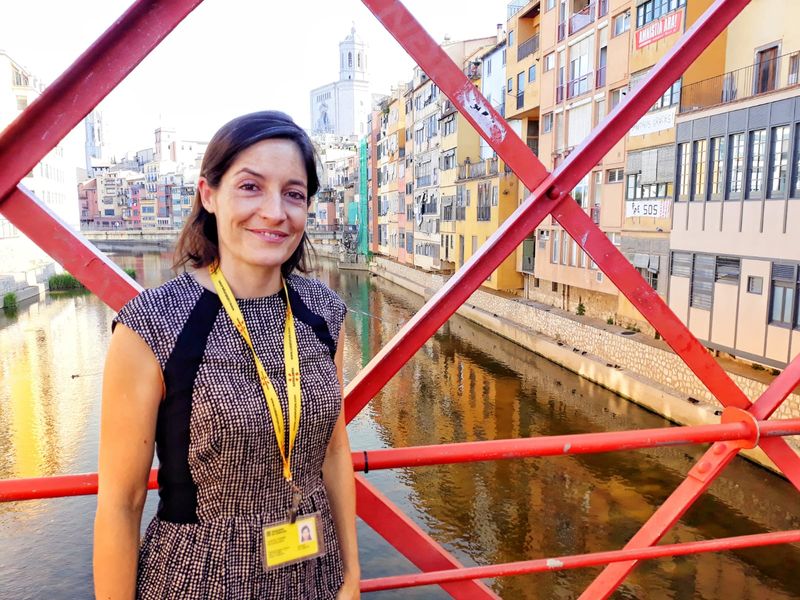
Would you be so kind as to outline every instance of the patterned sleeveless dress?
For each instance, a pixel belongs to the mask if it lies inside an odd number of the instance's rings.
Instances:
[[[292,459],[294,477],[303,492],[299,515],[320,511],[328,553],[320,557],[265,573],[262,564],[262,526],[285,519],[291,500],[290,488],[282,476],[282,465],[271,421],[250,350],[233,325],[216,294],[203,287],[187,272],[159,287],[147,290],[124,306],[114,320],[137,332],[151,348],[163,371],[167,394],[158,411],[155,448],[159,459],[159,507],[142,540],[139,553],[137,595],[139,600],[192,599],[238,600],[251,599],[333,599],[343,580],[343,565],[321,471],[327,445],[341,407],[341,394],[333,358],[346,310],[343,301],[321,282],[294,274],[286,280],[295,320],[300,358],[302,399],[301,422]],[[271,296],[238,300],[255,347],[288,416],[283,359],[283,336],[286,312],[284,291]]]

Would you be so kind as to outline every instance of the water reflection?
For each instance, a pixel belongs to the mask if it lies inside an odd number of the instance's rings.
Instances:
[[[465,564],[485,564],[620,548],[680,482],[700,451],[681,447],[603,455],[518,460],[374,472],[366,477]],[[351,442],[356,449],[665,426],[665,421],[460,318],[454,317],[411,359],[350,426]],[[0,317],[0,477],[24,477],[95,470],[101,374],[112,312],[92,295],[59,295],[21,308],[15,317]],[[78,598],[90,596],[91,527],[94,497],[0,505],[0,596],[12,598]],[[800,598],[800,554],[795,547],[781,547],[647,562],[638,567],[614,598]],[[737,460],[666,539],[684,541],[800,527],[795,491],[788,484],[749,464]],[[342,295],[349,309],[346,321],[345,378],[351,379],[422,305],[421,299],[406,290],[365,273],[344,272],[326,265],[318,275]],[[497,579],[490,584],[504,599],[576,598],[598,571],[594,569]],[[413,567],[363,524],[359,528],[364,576],[370,577],[414,571]],[[135,268],[139,282],[152,287],[171,277],[170,253],[115,257],[122,267]],[[375,598],[446,598],[437,587],[371,595]],[[144,521],[153,514],[155,494],[150,495]],[[35,579],[27,570],[31,563],[38,564]]]

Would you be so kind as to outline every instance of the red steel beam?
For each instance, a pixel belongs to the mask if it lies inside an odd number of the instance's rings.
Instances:
[[[114,310],[119,311],[126,302],[137,295],[143,288],[131,278],[102,252],[80,235],[74,232],[42,202],[20,184],[12,193],[8,200],[0,204],[0,212],[24,234],[35,242],[61,265]]]
[[[0,134],[0,163],[4,166],[0,172],[0,204],[6,199],[26,174],[51,150],[173,30],[203,0],[138,0],[97,39],[83,54]]]
[[[611,551],[532,560],[478,567],[469,567],[456,570],[445,570],[364,580],[360,586],[363,593],[385,590],[421,586],[474,579],[492,578],[599,566],[620,561],[640,560],[742,549],[800,542],[800,529],[787,531],[748,535],[691,542],[668,544],[647,548]]]
[[[762,438],[800,434],[800,419],[758,422],[757,428],[741,422],[685,427],[674,427],[639,430],[470,442],[351,452],[354,470],[359,471],[523,458],[563,455],[598,453],[656,447],[742,440],[755,444],[756,438]],[[97,473],[81,474],[0,480],[0,502],[4,502],[97,494]],[[149,489],[157,489],[157,468],[150,472]]]
[[[511,168],[527,188],[535,191],[501,226],[369,363],[346,389],[346,416],[350,421],[383,386],[545,217],[559,205],[577,205],[567,194],[580,180],[640,118],[750,0],[717,0],[674,47],[652,70],[646,81],[630,94],[551,175],[473,85],[398,0],[363,0],[365,4]],[[565,224],[583,248],[592,237],[587,251],[638,309],[662,334],[666,340],[716,397],[725,400],[726,405],[748,407],[749,401],[718,364],[619,252],[608,241],[598,228],[577,232],[569,221]]]
[[[419,568],[426,571],[450,569],[462,569],[463,565],[450,555],[386,497],[364,479],[362,475],[356,475],[357,504],[359,516],[376,531],[380,532],[387,541]],[[442,588],[454,597],[479,600],[486,599],[498,599],[500,597],[479,580],[441,583]]]

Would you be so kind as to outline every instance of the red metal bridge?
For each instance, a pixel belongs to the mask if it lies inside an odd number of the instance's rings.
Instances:
[[[800,357],[796,357],[753,404],[574,200],[568,194],[750,1],[746,0],[716,0],[651,71],[649,77],[617,106],[564,162],[550,173],[399,0],[362,0],[532,193],[474,255],[371,361],[345,389],[345,414],[350,422],[406,362],[549,213],[589,255],[724,406],[721,423],[691,427],[493,441],[356,452],[353,456],[355,470],[377,469],[538,456],[625,450],[671,444],[713,443],[682,482],[623,549],[592,554],[534,559],[520,562],[465,568],[360,475],[356,475],[358,515],[422,571],[418,573],[362,581],[363,592],[422,585],[438,584],[455,598],[497,598],[479,579],[590,566],[607,565],[580,597],[586,599],[608,598],[642,559],[800,542],[800,529],[688,543],[656,545],[742,449],[759,446],[800,491],[800,457],[782,437],[800,433],[800,420],[766,421],[800,382]],[[137,0],[93,45],[0,135],[0,212],[116,311],[141,288],[78,234],[67,228],[43,203],[18,182],[203,0]],[[0,502],[97,493],[97,474],[0,481]],[[153,471],[149,487],[157,487]]]

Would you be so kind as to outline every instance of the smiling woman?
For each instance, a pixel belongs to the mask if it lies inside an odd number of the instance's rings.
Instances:
[[[305,225],[309,200],[319,188],[314,151],[309,138],[286,114],[261,111],[232,120],[213,137],[204,158],[194,205],[176,250],[176,265],[195,268],[160,286],[146,291],[125,306],[116,317],[104,375],[98,504],[95,526],[95,590],[98,598],[226,598],[349,599],[358,597],[359,571],[355,530],[355,491],[350,450],[342,413],[342,324],[346,308],[340,298],[322,283],[293,273],[307,270]],[[154,449],[159,459],[159,509],[137,548],[143,502]],[[317,533],[311,541],[298,535],[304,528]]]

